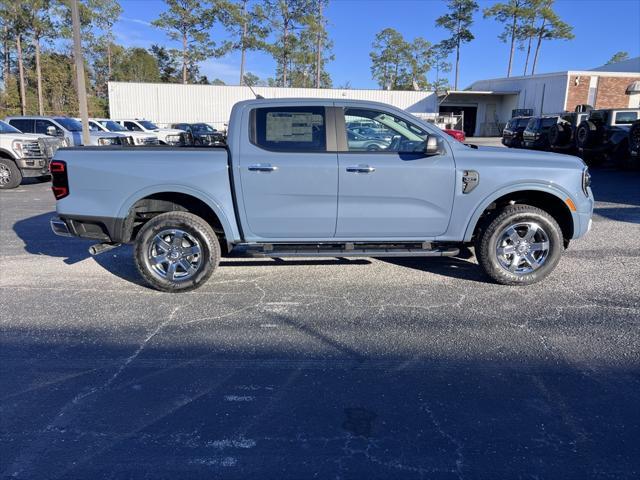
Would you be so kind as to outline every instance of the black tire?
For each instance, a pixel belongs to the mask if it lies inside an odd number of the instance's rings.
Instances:
[[[475,253],[479,263],[487,275],[499,284],[508,285],[529,285],[540,281],[549,275],[555,268],[561,257],[564,246],[562,231],[554,218],[546,212],[536,207],[522,204],[509,205],[496,214],[479,233],[475,246]],[[538,266],[530,271],[526,271],[526,265],[522,267],[522,273],[516,270],[509,270],[498,257],[497,249],[503,241],[503,236],[510,226],[517,225],[516,232],[520,231],[527,224],[535,224],[537,232],[528,246],[548,244],[546,255],[542,251],[536,252],[527,249],[526,254],[541,262]],[[514,247],[514,252],[511,257],[511,263],[532,265],[523,257],[515,255],[521,246]],[[510,248],[509,244],[501,248]],[[522,251],[526,250],[525,244]]]
[[[22,180],[22,175],[16,164],[12,160],[5,158],[0,158],[0,189],[12,189],[17,187],[21,184]]]
[[[599,130],[597,125],[591,121],[588,120],[581,122],[576,131],[576,143],[579,148],[587,148],[593,146],[597,144],[598,134]]]
[[[562,147],[566,146],[569,142],[570,138],[570,129],[568,126],[561,123],[558,123],[551,126],[548,134],[548,138],[550,146],[555,147]]]
[[[136,239],[134,253],[136,267],[145,281],[158,290],[172,293],[193,290],[205,283],[217,268],[221,254],[219,243],[215,233],[209,224],[199,216],[185,212],[170,212],[156,216],[145,224],[141,229]],[[167,267],[158,263],[154,264],[151,259],[151,254],[157,247],[157,235],[167,231],[174,231],[183,232],[184,237],[179,246],[167,237],[164,243],[172,248],[171,254],[167,248],[165,256]],[[185,261],[192,267],[188,270],[181,267],[174,267],[173,274],[169,274],[171,263],[179,263]],[[187,257],[186,251],[197,245],[200,253]],[[169,278],[180,273],[186,274],[183,278]],[[173,254],[182,255],[171,260]],[[176,268],[181,268],[185,272],[177,272]],[[166,270],[166,277],[160,272]]]

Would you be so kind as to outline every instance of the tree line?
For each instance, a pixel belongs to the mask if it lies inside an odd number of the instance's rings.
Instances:
[[[449,78],[442,75],[454,69],[453,88],[458,90],[462,47],[475,39],[472,30],[475,14],[480,10],[475,0],[447,0],[447,13],[437,18],[435,22],[436,27],[446,30],[448,37],[434,45],[420,36],[407,42],[397,30],[386,28],[377,34],[370,54],[372,75],[382,89],[414,90],[430,89],[437,90],[449,88]],[[568,40],[573,38],[572,27],[560,19],[553,9],[554,0],[509,0],[505,2],[498,2],[483,10],[483,17],[494,19],[505,26],[498,38],[509,45],[507,77],[512,75],[516,48],[526,53],[523,75],[534,74],[539,60],[542,42],[557,39]],[[428,81],[426,74],[431,71],[436,71],[432,81]],[[453,56],[453,65],[447,60]]]
[[[332,87],[332,80],[325,66],[334,59],[325,16],[328,0],[163,0],[167,8],[150,24],[164,32],[175,47],[154,44],[148,49],[138,47],[126,48],[115,41],[114,26],[122,16],[123,10],[119,0],[80,0],[80,13],[90,115],[103,115],[107,113],[108,81],[121,81],[224,84],[220,79],[208,79],[200,70],[202,62],[234,52],[240,52],[239,84],[296,87]],[[0,0],[0,48],[2,55],[3,88],[0,94],[0,110],[9,113],[65,114],[77,112],[68,0]],[[446,0],[447,12],[435,20],[435,27],[447,31],[447,38],[434,44],[422,37],[405,39],[401,33],[391,28],[384,29],[375,36],[370,54],[372,78],[384,89],[417,90],[450,88],[448,73],[453,70],[453,88],[458,89],[463,46],[474,40],[473,23],[480,6],[473,0]],[[573,38],[571,26],[561,20],[553,9],[554,0],[507,0],[483,9],[483,17],[495,19],[505,26],[498,38],[508,45],[507,77],[512,75],[516,50],[522,51],[525,56],[523,75],[534,74],[539,61],[542,43],[551,40]],[[246,68],[247,52],[261,51],[273,56],[276,66],[273,77],[260,79]]]
[[[119,81],[224,84],[220,79],[210,79],[199,70],[203,61],[237,51],[241,58],[239,84],[327,88],[333,86],[325,65],[333,59],[332,44],[327,33],[327,23],[324,13],[329,0],[164,0],[167,8],[150,24],[165,32],[176,48],[155,44],[148,49],[136,47],[126,48],[115,41],[114,26],[122,16],[123,10],[119,0],[79,0],[80,19],[90,114],[94,116],[106,115],[108,108],[108,81]],[[0,111],[4,114],[75,114],[78,110],[72,51],[70,10],[67,0],[0,0],[0,50],[2,57],[2,88],[0,92]],[[274,78],[261,79],[246,69],[246,53],[257,50],[268,52],[277,63]]]

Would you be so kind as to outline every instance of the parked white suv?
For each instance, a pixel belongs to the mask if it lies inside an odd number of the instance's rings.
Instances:
[[[137,146],[154,145],[158,145],[159,141],[156,135],[137,131],[129,131],[119,123],[113,120],[101,118],[93,118],[89,120],[89,126],[92,131],[112,132],[127,135],[132,139],[132,144]]]
[[[130,132],[142,132],[156,135],[160,143],[168,145],[181,146],[188,144],[188,137],[185,131],[183,130],[167,128],[160,128],[152,122],[148,120],[132,119],[120,119],[115,121],[121,124],[124,128]]]
[[[32,134],[25,134],[5,122],[0,121],[0,189],[8,189],[17,187],[24,177],[37,177],[48,178],[49,172],[49,163],[60,143],[57,138],[49,138],[45,136]]]

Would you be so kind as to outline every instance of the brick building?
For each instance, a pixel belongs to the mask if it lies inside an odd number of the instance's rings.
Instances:
[[[532,111],[534,115],[552,114],[567,111],[574,111],[577,105],[587,104],[597,108],[640,108],[640,56],[626,61],[600,67],[586,71],[571,71],[475,81],[467,90],[443,92],[439,94],[441,111],[452,112],[464,112],[466,118],[473,117],[473,135],[490,135],[497,131],[506,123],[515,109],[524,109]]]

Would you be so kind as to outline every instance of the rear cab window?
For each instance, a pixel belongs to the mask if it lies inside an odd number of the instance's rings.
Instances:
[[[258,108],[251,111],[251,142],[257,146],[266,150],[284,152],[327,152],[326,139],[326,117],[325,106],[312,106],[310,107],[278,107]]]
[[[622,112],[615,112],[615,124],[620,125],[629,125],[638,119],[638,112],[632,111],[626,111]]]

